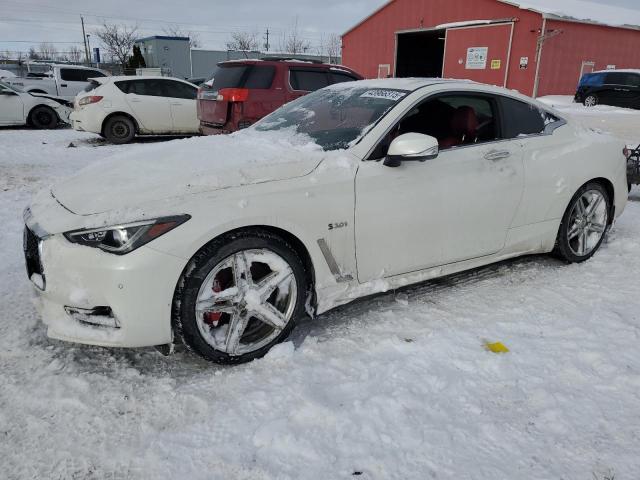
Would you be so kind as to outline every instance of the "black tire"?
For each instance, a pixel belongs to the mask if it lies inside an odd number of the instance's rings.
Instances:
[[[103,129],[104,137],[110,142],[114,144],[125,144],[131,142],[135,136],[136,132],[134,123],[129,117],[118,115],[109,118],[105,123]]]
[[[598,96],[594,94],[591,94],[584,98],[583,105],[587,107],[591,107],[595,106],[599,104],[599,100]]]
[[[599,249],[606,236],[606,233],[611,223],[611,200],[609,194],[606,190],[600,183],[591,182],[586,184],[578,190],[571,200],[563,216],[557,237],[553,255],[569,263],[581,263],[591,258]],[[584,255],[577,255],[570,246],[569,237],[570,220],[573,209],[579,199],[587,192],[594,190],[598,191],[604,198],[607,215],[605,230],[600,239],[590,252]]]
[[[264,356],[272,346],[285,340],[294,328],[298,320],[306,315],[305,305],[311,288],[305,265],[297,252],[290,244],[280,237],[264,230],[252,230],[228,234],[214,240],[201,249],[191,260],[185,269],[175,290],[172,307],[172,323],[175,335],[186,347],[206,360],[221,364],[241,364]],[[288,263],[293,272],[298,293],[295,302],[295,306],[289,322],[275,339],[257,350],[239,355],[231,355],[212,346],[203,338],[196,322],[195,304],[201,286],[214,267],[237,252],[254,249],[266,249],[277,254]]]
[[[54,110],[47,106],[41,105],[36,107],[30,112],[29,119],[30,123],[34,128],[39,129],[51,129],[56,128],[59,122],[59,118]]]

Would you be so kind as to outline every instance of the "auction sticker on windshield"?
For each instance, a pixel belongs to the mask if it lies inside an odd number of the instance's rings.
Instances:
[[[376,89],[374,90],[369,90],[360,96],[362,98],[368,98],[387,99],[393,101],[397,101],[406,96],[406,92],[396,91],[398,90],[392,90]]]

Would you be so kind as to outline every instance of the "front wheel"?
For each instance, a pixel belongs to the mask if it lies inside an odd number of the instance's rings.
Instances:
[[[294,327],[296,320],[305,315],[305,304],[309,290],[305,266],[295,249],[282,238],[264,231],[234,233],[213,241],[198,252],[192,259],[179,282],[173,301],[173,328],[186,346],[207,360],[223,364],[242,363],[261,357],[274,345],[284,340]]]
[[[589,107],[593,107],[597,105],[598,105],[598,97],[595,95],[591,94],[586,97],[583,102],[584,106]]]
[[[589,183],[581,188],[573,197],[565,213],[559,230],[554,253],[561,258],[572,263],[577,263],[585,261],[592,257],[600,247],[604,239],[609,223],[609,217],[611,210],[611,201],[607,192],[599,183]]]
[[[51,107],[41,105],[35,108],[31,111],[30,118],[30,122],[34,128],[39,129],[51,129],[56,127],[59,121],[58,117],[55,111]]]

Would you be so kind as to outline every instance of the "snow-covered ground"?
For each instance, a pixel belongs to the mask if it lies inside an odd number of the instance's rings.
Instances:
[[[43,132],[0,128],[0,477],[10,479],[179,479],[493,479],[640,479],[640,283],[640,190],[632,191],[630,204],[599,254],[585,264],[568,266],[544,256],[521,259],[358,302],[302,324],[288,343],[276,347],[266,358],[238,367],[226,368],[209,365],[184,352],[164,358],[151,349],[121,351],[49,341],[31,303],[31,286],[25,276],[21,247],[22,211],[34,190],[119,151],[150,148],[145,142],[130,146],[107,146],[96,136],[65,130]],[[597,109],[611,126],[617,116],[633,117],[639,132],[638,114]],[[486,342],[502,341],[511,352],[495,355],[482,346]]]

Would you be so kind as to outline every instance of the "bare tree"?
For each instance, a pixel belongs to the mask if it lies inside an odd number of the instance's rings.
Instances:
[[[288,33],[284,33],[280,41],[280,50],[285,53],[296,54],[306,53],[311,47],[310,42],[302,37],[298,28],[298,21],[296,17],[293,27]]]
[[[54,60],[58,53],[56,48],[52,43],[44,42],[39,45],[39,55],[41,59],[48,60]]]
[[[81,60],[83,55],[83,51],[78,47],[74,45],[70,47],[68,54],[69,60],[74,63],[80,63]]]
[[[185,37],[189,37],[190,48],[200,48],[202,45],[199,34],[195,32],[189,30],[185,30],[181,29],[178,25],[170,25],[163,28],[165,34],[170,36]]]
[[[104,46],[109,56],[114,59],[124,68],[131,54],[133,45],[135,44],[137,37],[137,26],[129,27],[125,25],[109,24],[105,22],[102,26],[94,32]]]
[[[328,36],[324,42],[323,50],[327,53],[329,63],[336,63],[341,56],[342,40],[339,34],[333,33]]]
[[[253,32],[242,32],[238,31],[231,34],[231,39],[226,42],[226,48],[229,50],[250,51],[258,49],[258,44],[257,33]]]
[[[38,53],[34,47],[33,46],[29,48],[28,57],[31,60],[38,60],[40,57]]]

